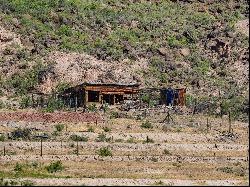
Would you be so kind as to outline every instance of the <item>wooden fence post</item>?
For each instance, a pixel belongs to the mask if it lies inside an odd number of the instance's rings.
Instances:
[[[4,145],[4,151],[3,149],[4,155],[5,157],[6,154],[6,150]]]
[[[228,132],[231,133],[231,113],[230,110],[228,114],[229,120],[229,128]]]
[[[42,150],[42,137],[41,139],[41,145],[40,152],[40,156],[42,156],[43,155]]]
[[[79,155],[79,151],[78,140],[77,141],[77,157]]]
[[[207,117],[207,134],[209,130],[209,119]]]

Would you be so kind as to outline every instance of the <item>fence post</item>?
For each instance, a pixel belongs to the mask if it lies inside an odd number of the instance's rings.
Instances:
[[[229,116],[229,133],[231,133],[231,113],[230,110],[228,116],[229,114],[228,118]]]
[[[209,119],[207,117],[207,134],[209,130]]]
[[[43,153],[42,152],[42,137],[41,139],[41,147],[40,151],[40,155],[41,157]]]
[[[5,146],[4,147],[4,151],[3,149],[4,155],[5,157],[6,153]]]
[[[79,150],[78,143],[78,139],[77,141],[77,157],[79,154]]]

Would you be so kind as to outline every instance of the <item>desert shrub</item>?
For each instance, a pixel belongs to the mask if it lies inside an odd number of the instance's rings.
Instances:
[[[14,168],[14,171],[17,172],[22,172],[23,171],[23,167],[25,167],[21,164],[17,163],[16,164]]]
[[[96,112],[97,110],[96,104],[92,104],[87,107],[88,109],[88,111],[92,112]]]
[[[165,149],[164,148],[163,154],[166,155],[172,155],[172,154],[169,150]]]
[[[153,156],[150,160],[154,162],[158,162],[158,159],[154,157]]]
[[[69,83],[61,82],[57,84],[56,88],[56,92],[58,93],[62,92],[66,89],[70,87],[70,84]]]
[[[74,141],[78,141],[87,142],[88,141],[88,137],[80,136],[76,135],[72,135],[71,134],[70,139]]]
[[[45,167],[48,172],[51,173],[52,173],[63,170],[64,168],[61,161],[57,161],[55,162],[49,163],[51,164]]]
[[[56,126],[55,124],[56,131],[60,132],[64,129],[65,125],[63,124],[57,124]]]
[[[88,127],[87,131],[90,132],[94,132],[94,128],[91,126],[89,127]]]
[[[5,180],[2,178],[0,178],[0,186],[14,186],[18,184],[18,183],[12,180],[10,181]]]
[[[111,140],[111,138],[107,138],[106,135],[107,134],[101,133],[101,135],[100,133],[96,139],[96,142],[110,142]]]
[[[35,65],[30,69],[25,71],[25,72],[17,74],[13,74],[11,78],[9,79],[8,83],[10,86],[10,87],[14,88],[15,92],[19,95],[23,95],[26,94],[35,87],[38,83],[38,73],[44,69],[44,65],[42,63],[38,63]]]
[[[118,112],[112,111],[110,115],[110,119],[114,119],[119,118],[119,113]]]
[[[110,132],[111,130],[111,128],[105,127],[103,127],[104,132]]]
[[[150,95],[149,94],[145,94],[141,96],[141,98],[142,102],[147,103],[151,102],[150,101]]]
[[[63,101],[57,99],[53,97],[50,97],[48,100],[48,102],[47,107],[42,111],[51,113],[54,112],[55,110],[59,110],[63,108]]]
[[[130,137],[127,141],[127,143],[135,143],[135,139],[131,137],[131,139]]]
[[[107,147],[102,147],[104,148],[100,148],[97,152],[98,155],[104,157],[108,156],[112,156],[112,151]]]
[[[23,129],[19,128],[17,129],[12,132],[11,131],[11,136],[10,138],[15,140],[16,139],[30,140],[31,138],[31,130],[26,128]]]
[[[26,180],[21,182],[21,186],[34,186],[34,183],[33,182],[29,180]]]
[[[115,142],[120,142],[120,143],[124,141],[123,139],[116,139]]]
[[[6,141],[5,140],[5,136],[4,135],[0,135],[0,142]]]
[[[218,171],[221,171],[225,173],[233,173],[233,168],[231,167],[226,166],[224,167],[217,168]]]
[[[0,109],[4,108],[5,106],[4,102],[1,100],[0,101]]]
[[[153,127],[153,126],[149,121],[145,121],[147,122],[142,123],[141,128],[152,129]]]
[[[20,107],[23,109],[24,108],[30,107],[32,104],[32,100],[30,96],[23,96],[21,99],[20,103]]]

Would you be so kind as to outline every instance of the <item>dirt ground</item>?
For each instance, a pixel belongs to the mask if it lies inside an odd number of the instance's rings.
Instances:
[[[191,116],[187,115],[174,115],[174,124],[160,123],[164,118],[164,114],[152,113],[145,118],[138,119],[132,114],[127,113],[126,117],[111,118],[109,113],[105,114],[101,113],[96,114],[68,113],[43,114],[28,112],[17,112],[15,113],[0,113],[0,135],[6,138],[0,142],[0,178],[13,183],[15,181],[19,184],[29,181],[34,185],[100,185],[144,185],[204,185],[225,186],[229,185],[240,186],[249,184],[249,165],[248,124],[236,121],[232,123],[233,134],[228,133],[228,122],[226,117],[222,119],[210,117],[208,123],[212,126],[207,130],[207,117],[200,115]],[[31,129],[31,134],[28,139],[23,138],[13,139],[11,135],[14,130],[26,128]],[[57,161],[61,162],[64,169],[51,173],[45,168]],[[105,157],[99,151],[105,147],[113,154]],[[36,135],[47,134],[48,138],[41,141]],[[143,128],[142,124],[147,121],[151,124],[151,128]],[[72,139],[72,135],[85,138],[82,140],[76,141]],[[59,123],[65,126],[59,133],[56,127]]]

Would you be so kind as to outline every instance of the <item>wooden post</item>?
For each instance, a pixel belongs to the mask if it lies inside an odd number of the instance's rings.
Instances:
[[[142,98],[140,97],[142,97],[140,93],[139,95],[140,103],[140,110],[141,108],[142,102]]]
[[[229,114],[228,118],[229,116],[229,131],[227,132],[231,133],[231,112],[229,110],[228,116]]]
[[[85,90],[85,105],[87,105],[88,101],[88,92],[89,91]]]
[[[96,119],[95,123],[97,126],[98,122],[97,119]]]
[[[5,157],[6,154],[6,150],[4,145],[4,150],[3,151]]]
[[[207,117],[207,134],[209,130],[209,119]]]
[[[115,101],[116,97],[117,96],[113,95],[113,102],[114,106],[116,103]]]
[[[43,153],[42,152],[42,137],[41,139],[41,147],[40,151],[40,155],[41,157]]]
[[[78,140],[77,141],[77,157],[79,155],[79,151]]]

